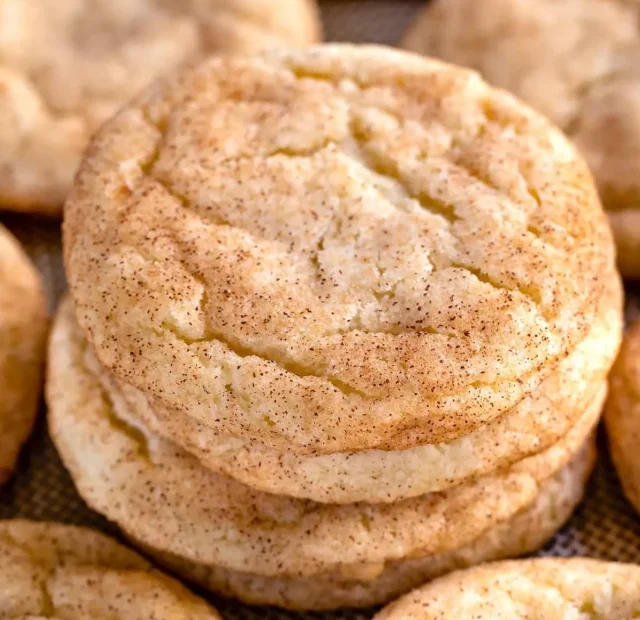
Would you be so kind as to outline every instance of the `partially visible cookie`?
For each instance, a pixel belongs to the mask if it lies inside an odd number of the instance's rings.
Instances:
[[[365,566],[358,577],[341,570],[305,577],[266,577],[199,564],[149,550],[162,563],[176,572],[205,587],[250,604],[269,604],[291,609],[323,610],[347,607],[367,607],[386,602],[430,580],[457,569],[465,568],[483,562],[519,556],[539,549],[554,535],[570,516],[583,496],[586,483],[595,461],[594,440],[588,440],[584,447],[570,463],[542,484],[535,499],[515,515],[489,528],[473,541],[459,548],[435,554]]]
[[[640,71],[640,2],[630,0],[433,0],[403,37],[402,47],[479,70],[490,83],[509,90],[551,118],[578,144],[594,173],[605,207],[609,213],[619,249],[619,265],[625,276],[640,277]]]
[[[0,572],[2,584],[0,591],[0,618],[107,618],[114,620],[218,620],[220,616],[208,605],[174,580],[153,569],[147,561],[113,540],[93,530],[54,523],[10,520],[0,522]]]
[[[320,39],[319,15],[313,0],[4,0],[0,5],[0,208],[55,214],[60,212],[78,162],[92,132],[124,103],[156,76],[164,73],[194,57],[213,52],[249,53],[280,45],[304,45]]]
[[[376,616],[376,620],[447,620],[451,619],[496,620],[564,620],[572,619],[609,620],[628,620],[640,617],[640,566],[581,558],[546,558],[540,559],[495,563],[453,573],[407,595],[389,606]]]
[[[10,475],[22,445],[31,431],[40,401],[48,319],[43,291],[38,273],[16,241],[5,228],[0,225],[0,483],[4,482]]]
[[[610,375],[610,389],[604,415],[612,457],[626,496],[640,513],[640,320],[630,327],[624,339],[620,353]]]

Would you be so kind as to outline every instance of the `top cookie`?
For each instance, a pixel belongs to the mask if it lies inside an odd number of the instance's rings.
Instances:
[[[620,247],[620,265],[625,275],[640,276],[640,185],[640,1],[630,0],[433,0],[405,35],[402,44],[405,48],[476,69],[492,84],[508,89],[548,116],[573,138],[584,154],[595,175],[605,206],[610,213],[615,235]]]
[[[107,537],[89,529],[51,523],[41,523],[17,520],[0,521],[0,572],[3,586],[0,590],[0,618],[108,618],[112,620],[221,620],[214,610],[175,581],[154,570],[144,559]]]
[[[494,563],[455,573],[437,580],[403,597],[376,616],[376,620],[442,620],[453,618],[481,620],[566,620],[570,618],[600,620],[627,620],[639,618],[640,609],[640,566],[578,558],[565,559],[546,558],[533,560]]]
[[[499,415],[542,381],[585,335],[614,264],[610,233],[587,168],[568,141],[542,117],[466,70],[385,48],[332,45],[301,51],[277,51],[260,58],[213,59],[153,88],[104,126],[89,148],[66,207],[65,236],[66,265],[79,319],[103,364],[120,379],[141,389],[155,402],[227,433],[302,452],[339,452],[380,447],[393,449],[454,438]]]
[[[319,39],[319,21],[314,0],[4,0],[0,4],[0,207],[53,214],[60,211],[82,152],[92,131],[155,76],[181,64],[194,56],[212,52],[246,53],[280,45],[305,45]]]

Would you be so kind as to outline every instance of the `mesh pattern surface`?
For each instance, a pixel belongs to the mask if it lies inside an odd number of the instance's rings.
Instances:
[[[604,437],[599,436],[600,456],[597,468],[590,482],[586,498],[569,523],[540,554],[561,556],[582,555],[611,560],[640,562],[640,521],[622,495],[615,473],[607,454]],[[23,453],[16,477],[0,493],[0,518],[20,517],[41,520],[53,520],[96,527],[117,536],[117,529],[101,517],[87,508],[75,491],[71,481],[47,436],[45,423],[42,416],[35,433]],[[375,42],[393,44],[422,4],[421,0],[330,0],[322,3],[327,39],[337,41]],[[4,215],[1,219],[26,246],[44,276],[51,312],[65,289],[58,222]],[[318,619],[362,619],[371,617],[373,612],[350,612],[297,614],[268,608],[252,608],[214,597],[213,601],[225,618],[241,620],[279,620],[299,618]],[[640,316],[640,286],[627,287],[627,315],[629,319]]]

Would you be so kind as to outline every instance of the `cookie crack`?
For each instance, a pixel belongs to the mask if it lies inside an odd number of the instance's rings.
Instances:
[[[315,378],[325,380],[337,390],[347,396],[355,395],[363,399],[369,398],[367,394],[342,381],[337,378],[300,364],[279,354],[268,358],[264,353],[251,349],[240,343],[231,339],[220,332],[212,330],[205,307],[207,303],[207,296],[203,293],[199,310],[206,326],[204,335],[197,338],[188,337],[178,326],[167,320],[162,322],[161,327],[169,332],[176,338],[188,346],[201,343],[219,342],[235,355],[240,358],[256,357],[267,363],[277,364],[288,372],[302,379]],[[160,140],[154,152],[141,167],[142,172],[156,182],[171,196],[176,200],[181,207],[191,213],[192,209],[186,197],[175,192],[169,183],[154,174],[154,165],[158,160],[161,148]],[[204,292],[207,288],[207,284],[203,276],[188,268],[184,260],[180,260],[181,265],[194,281],[200,284]],[[237,390],[231,381],[225,381],[225,389],[234,393],[246,405],[247,397]],[[231,226],[226,220],[215,218],[213,224]],[[152,124],[156,129],[160,130],[156,124]],[[148,118],[145,114],[145,119],[149,122]],[[175,244],[180,247],[179,243]]]
[[[455,213],[455,208],[425,193],[412,192],[395,163],[383,160],[379,155],[367,148],[367,141],[364,132],[354,118],[350,123],[351,132],[351,140],[342,144],[348,147],[340,151],[355,164],[363,168],[367,173],[378,175],[385,181],[391,182],[401,194],[409,200],[416,200],[423,209],[444,219],[450,226],[460,219]],[[508,286],[478,269],[462,263],[453,261],[449,257],[440,256],[446,266],[465,270],[482,282],[490,285],[495,289],[518,293],[531,300],[544,317],[549,320],[545,314],[540,291],[534,287],[522,285],[515,287]],[[384,333],[396,334],[417,331],[452,336],[452,334],[430,327],[415,327],[400,330],[396,329],[385,329]],[[491,183],[476,171],[467,166],[461,166],[465,171],[491,190],[502,193],[501,189]],[[536,190],[527,183],[527,191],[536,203],[540,205],[540,198]],[[398,210],[402,210],[398,204],[392,201],[377,185],[375,190]],[[393,296],[393,292],[383,293],[372,291],[379,301],[385,297]],[[530,226],[530,233],[535,229]],[[449,228],[449,233],[456,238]],[[432,266],[436,272],[435,266],[432,262]],[[321,240],[324,244],[324,235]]]
[[[296,150],[283,148],[274,149],[266,157],[310,157],[324,150],[334,149],[368,174],[381,177],[381,184],[375,186],[375,191],[398,211],[407,212],[383,190],[385,184],[392,183],[396,191],[408,200],[416,201],[423,210],[442,219],[449,234],[456,238],[451,229],[460,218],[455,214],[455,208],[425,193],[413,191],[394,162],[385,161],[368,147],[364,128],[352,117],[349,123],[350,134],[341,144],[328,139],[311,149]],[[198,338],[190,337],[169,321],[163,322],[162,326],[189,347],[195,344],[216,341],[240,358],[257,357],[268,363],[275,363],[288,372],[301,378],[315,377],[326,381],[343,394],[368,398],[365,393],[319,369],[305,366],[281,353],[255,350],[219,331],[212,330],[205,311],[200,307],[200,312],[206,326],[206,333]],[[354,332],[387,334],[394,336],[409,333],[423,333],[452,339],[460,336],[439,326],[427,325],[396,325],[367,331],[362,320],[362,311],[360,307],[349,328],[330,331],[323,336],[342,335]],[[523,286],[509,287],[477,268],[451,260],[449,256],[439,255],[440,261],[447,267],[462,269],[495,289],[519,294],[530,300],[546,319],[539,292],[536,288]],[[159,158],[162,147],[161,139],[153,154],[142,167],[144,173],[155,181],[190,214],[193,210],[187,197],[177,192],[170,182],[155,173],[154,167]],[[311,259],[319,283],[324,279],[320,257],[325,245],[325,241],[336,222],[335,215],[316,243],[316,250]],[[228,370],[221,369],[226,376],[224,389],[236,395],[239,406],[246,410],[248,406],[247,398],[230,379]],[[234,226],[231,222],[209,212],[204,213],[198,212],[198,216],[217,226]],[[387,291],[371,290],[372,294],[379,304],[395,295],[394,290]],[[192,270],[188,270],[184,261],[180,261],[191,277],[206,291],[207,286],[204,278]],[[470,169],[469,172],[493,190],[498,191]],[[161,125],[153,124],[163,136]],[[145,114],[145,118],[149,124],[150,120]]]
[[[583,618],[586,613],[587,618],[594,620],[604,617],[598,611],[596,597],[594,593],[584,599],[575,600],[568,596],[558,584],[550,577],[546,577],[542,574],[537,574],[535,578],[527,578],[528,583],[532,585],[531,590],[541,587],[553,591],[558,594],[568,608],[565,613],[569,611],[578,612]],[[516,590],[510,590],[509,593],[512,599],[519,601],[529,608],[531,604],[531,600],[528,596],[519,597]]]
[[[540,311],[544,315],[541,299],[541,294],[539,290],[532,286],[527,287],[520,285],[521,286],[512,287],[500,282],[490,275],[478,268],[461,262],[451,261],[450,267],[464,270],[472,275],[481,282],[489,285],[498,290],[502,290],[513,293],[519,293],[524,297],[530,299],[532,302]]]
[[[404,326],[400,325],[372,330],[365,328],[360,319],[360,311],[352,321],[358,323],[358,328],[341,329],[327,332],[323,336],[342,335],[355,331],[366,333],[397,335],[416,332],[445,336],[452,339],[456,334],[442,330],[435,326],[423,325]],[[218,332],[214,334],[209,328],[207,335],[194,339],[179,331],[176,326],[166,322],[162,325],[171,331],[184,342],[189,345],[217,340],[224,343],[240,357],[261,356],[258,352],[245,350],[238,342],[234,345],[228,338],[223,342],[223,336]],[[187,197],[177,192],[170,183],[155,173],[153,169],[155,163],[158,159],[161,148],[160,143],[154,153],[142,167],[144,173],[156,182],[188,212],[194,212]],[[354,388],[326,375],[310,373],[293,360],[284,361],[284,359],[275,361],[285,369],[300,376],[314,376],[326,378],[336,386],[342,385],[341,391],[367,396]],[[340,229],[340,218],[334,216],[316,243],[316,249],[311,259],[319,282],[326,280],[319,255],[324,249],[325,240],[333,227]],[[267,157],[309,157],[329,148],[338,148],[338,143],[328,140],[317,147],[301,150],[277,149],[270,153]],[[384,174],[379,173],[383,179],[398,185],[407,199],[418,200],[392,171]],[[210,213],[204,214],[198,212],[198,216],[215,225],[234,227],[233,223]],[[351,161],[360,166],[370,174],[378,174],[354,155],[340,149],[341,154],[346,155]],[[379,301],[394,295],[393,291],[382,292],[372,289],[372,295]],[[203,277],[192,270],[188,270],[190,276],[200,283],[206,291],[206,283]],[[435,215],[441,214],[439,210],[429,209],[424,195],[420,200],[421,207]],[[396,209],[402,211],[399,206],[381,193],[377,186],[376,191]],[[359,141],[354,137],[350,146],[351,152],[359,148]],[[429,197],[429,204],[437,204],[436,200]],[[448,223],[455,221],[452,215]],[[186,269],[185,262],[181,261],[182,266]],[[442,212],[449,211],[445,206]],[[176,244],[179,248],[180,244],[176,239]],[[297,371],[289,370],[298,367]]]
[[[102,401],[108,412],[108,421],[111,427],[115,430],[126,435],[134,444],[138,455],[149,463],[153,464],[153,461],[148,440],[144,433],[117,413],[114,402],[109,393],[109,383],[112,379],[107,378],[96,370],[95,364],[100,364],[87,341],[84,341],[81,356],[85,363],[77,362],[97,380],[100,387],[100,393]],[[93,364],[88,364],[88,359],[92,360]]]
[[[153,459],[152,459],[148,441],[143,432],[130,423],[125,420],[116,413],[113,405],[109,399],[110,405],[108,408],[108,421],[112,428],[126,435],[136,446],[138,455],[145,460],[153,464]],[[106,393],[103,388],[103,395]]]
[[[39,615],[48,618],[53,618],[57,611],[54,599],[50,591],[48,581],[55,571],[55,568],[50,568],[26,545],[20,543],[7,531],[3,531],[0,535],[0,539],[9,545],[18,549],[28,557],[33,564],[45,570],[47,574],[44,578],[38,579],[38,586],[41,596],[41,602]]]
[[[389,158],[384,158],[369,148],[364,128],[359,123],[354,117],[350,124],[350,139],[346,144],[347,148],[341,152],[354,163],[365,169],[368,173],[378,175],[395,186],[407,199],[416,201],[422,209],[441,218],[450,225],[461,219],[456,213],[454,206],[437,199],[426,192],[415,191],[407,182],[396,163]],[[397,209],[402,210],[400,206],[390,201]]]
[[[366,139],[354,123],[352,135],[360,153],[368,155],[373,164],[375,172],[397,183],[405,196],[410,199],[418,200],[421,206],[428,211],[444,218],[450,225],[455,223],[459,219],[455,214],[455,208],[427,195],[415,194],[407,184],[397,166],[373,157],[366,147]],[[495,278],[475,267],[451,260],[450,257],[440,255],[446,267],[463,269],[474,276],[483,283],[490,285],[495,289],[518,293],[531,300],[543,317],[548,320],[545,314],[540,291],[534,287],[522,285],[511,287],[500,282]],[[493,191],[502,193],[501,189],[492,184],[476,171],[467,166],[460,166],[470,175],[478,180],[485,186]],[[355,158],[356,163],[362,163],[359,158]],[[450,231],[454,239],[459,238]],[[361,164],[368,168],[367,164]]]
[[[217,342],[221,344],[238,358],[243,359],[253,357],[257,358],[268,364],[273,364],[302,379],[316,378],[326,381],[346,396],[357,396],[363,399],[369,399],[368,395],[334,376],[323,372],[322,369],[309,367],[289,358],[277,351],[264,352],[253,349],[218,331],[211,329],[206,309],[207,297],[203,293],[199,309],[205,321],[206,328],[204,336],[197,338],[191,338],[185,335],[178,326],[165,320],[161,326],[168,330],[178,339],[188,346],[196,344]],[[189,270],[189,275],[206,290],[206,282],[201,276]],[[231,386],[231,390],[236,393],[238,388],[228,381],[225,386]]]
[[[359,310],[354,317],[350,320],[351,324],[349,328],[330,330],[321,335],[327,337],[355,332],[392,335],[398,335],[410,333],[424,333],[455,338],[457,334],[443,330],[438,326],[416,324],[409,326],[400,325],[370,329],[366,328],[361,320],[362,314]],[[264,354],[247,348],[238,342],[234,343],[219,332],[214,332],[208,327],[205,335],[196,338],[190,337],[180,331],[178,327],[166,320],[162,326],[170,331],[183,342],[189,345],[216,340],[224,344],[237,355],[241,357],[257,356],[265,359]],[[365,394],[329,375],[315,373],[293,360],[280,357],[272,359],[286,370],[301,377],[310,376],[324,377],[337,387],[340,383],[342,392],[355,393],[365,398]],[[316,250],[310,260],[316,272],[317,280],[321,283],[326,280],[319,254],[324,250],[326,240],[333,225],[339,228],[339,218],[333,218],[316,243]],[[191,211],[189,204],[186,198],[174,192],[167,182],[158,181],[168,193],[179,201],[184,209]],[[393,290],[385,291],[371,290],[373,296],[378,302],[395,297],[394,289],[400,282],[397,282]],[[185,263],[181,261],[183,267],[195,281],[199,283],[206,291],[206,282],[204,278],[193,270],[187,270]],[[234,226],[229,221],[212,217],[209,221],[219,226]],[[201,312],[202,316],[207,324],[206,314]],[[179,242],[175,243],[179,247]]]

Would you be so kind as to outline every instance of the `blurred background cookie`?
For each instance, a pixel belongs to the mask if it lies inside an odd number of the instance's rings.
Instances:
[[[610,451],[626,496],[636,509],[640,513],[640,455],[638,447],[640,446],[640,322],[636,322],[626,333],[621,351],[610,375],[610,389],[604,416],[609,440]]]
[[[41,282],[35,268],[18,243],[6,229],[0,225],[0,446],[0,484],[10,476],[21,448],[32,428],[40,403],[48,321],[45,300]]]
[[[408,49],[476,69],[492,84],[509,90],[548,116],[572,138],[583,152],[594,174],[618,244],[620,268],[625,276],[640,277],[640,91],[640,3],[633,1],[611,0],[433,0],[404,35],[401,45]]]
[[[320,22],[314,0],[5,0],[0,5],[0,208],[59,215],[81,154],[94,130],[123,104],[156,77],[195,57],[214,52],[248,53],[280,45],[306,45],[320,39]]]

